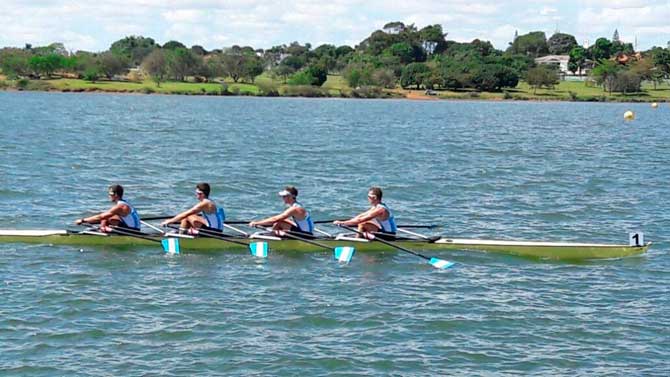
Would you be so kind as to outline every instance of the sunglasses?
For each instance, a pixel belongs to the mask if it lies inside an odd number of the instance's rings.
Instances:
[[[377,198],[376,195],[368,195],[367,197],[370,199],[376,199]]]
[[[202,195],[205,193],[199,190],[195,190],[195,195]]]

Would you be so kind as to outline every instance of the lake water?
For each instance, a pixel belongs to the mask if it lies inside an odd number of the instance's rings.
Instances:
[[[0,374],[36,376],[122,376],[298,375],[622,375],[667,376],[670,371],[670,203],[670,107],[665,103],[655,110],[645,104],[524,103],[242,98],[0,92],[0,228],[73,228],[74,219],[108,208],[107,185],[123,183],[126,196],[144,215],[171,214],[194,204],[194,183],[210,181],[213,199],[224,204],[229,219],[247,220],[272,214],[284,208],[275,193],[288,183],[298,186],[301,200],[318,220],[346,217],[365,209],[367,187],[380,185],[399,222],[444,224],[441,232],[452,236],[627,243],[629,231],[642,230],[653,245],[646,255],[632,258],[574,263],[529,260],[510,256],[460,251],[431,252],[458,265],[442,272],[405,253],[357,254],[348,266],[335,264],[328,253],[271,255],[268,260],[257,260],[244,253],[187,253],[172,258],[153,248],[128,250],[0,243]],[[629,108],[638,114],[635,122],[623,122],[622,113]]]

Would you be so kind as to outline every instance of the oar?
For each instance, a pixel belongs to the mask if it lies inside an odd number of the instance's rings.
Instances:
[[[140,220],[145,221],[164,220],[173,218],[175,216],[152,216],[150,217],[144,217]],[[232,221],[225,221],[225,224],[242,225],[248,224],[251,220],[236,220]]]
[[[174,254],[180,254],[180,249],[179,240],[175,238],[169,238],[160,240],[152,237],[139,234],[127,230],[127,229],[115,226],[109,226],[112,230],[112,232],[118,234],[159,243],[162,245],[164,252]],[[85,225],[91,225],[90,223]]]
[[[441,227],[441,225],[429,224],[409,224],[405,225],[397,225],[397,227],[408,228],[421,228],[430,229],[437,228]],[[313,224],[328,224],[333,222],[337,220],[318,220],[313,222],[315,223]],[[344,220],[339,220],[342,221],[346,221]]]
[[[204,229],[197,229],[196,235],[202,235],[207,238],[211,238],[240,245],[248,247],[252,256],[263,258],[268,258],[268,251],[269,247],[267,242],[263,241],[246,243],[241,241],[234,240],[211,231]],[[171,226],[170,228],[175,229],[179,229],[176,227]]]
[[[311,240],[298,236],[296,232],[286,230],[282,230],[277,232],[278,233],[289,238],[297,240],[320,247],[325,249],[332,250],[334,257],[338,262],[349,263],[351,260],[355,252],[355,247],[351,246],[339,246],[333,247]],[[263,229],[267,231],[273,231],[267,228],[259,227],[259,229]]]
[[[456,263],[433,257],[428,257],[419,253],[395,244],[389,241],[384,240],[376,236],[371,234],[369,235],[347,226],[338,225],[343,228],[364,236],[376,241],[406,252],[422,258],[428,261],[428,263],[435,267],[439,269],[446,269],[451,267]]]

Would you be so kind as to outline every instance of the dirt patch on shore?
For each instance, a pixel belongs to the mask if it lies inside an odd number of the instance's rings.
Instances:
[[[435,96],[426,95],[424,91],[411,91],[411,90],[405,92],[405,98],[412,100],[436,100],[440,99]]]

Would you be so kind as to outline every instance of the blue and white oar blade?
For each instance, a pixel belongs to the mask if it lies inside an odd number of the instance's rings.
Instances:
[[[180,252],[179,238],[168,238],[161,240],[163,248],[166,253],[175,254],[179,254]]]
[[[334,258],[339,262],[345,263],[349,263],[351,260],[355,252],[355,248],[350,246],[346,246],[344,247],[336,247],[334,250]]]
[[[447,269],[455,265],[455,263],[453,262],[448,261],[436,258],[435,259],[434,257],[430,259],[429,263],[433,266],[439,269]]]
[[[268,243],[266,242],[254,242],[249,244],[249,247],[251,255],[256,257],[263,258],[267,258],[268,254]]]

